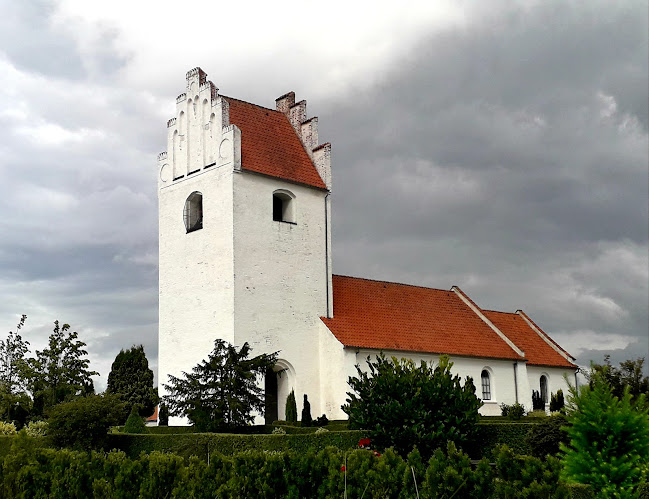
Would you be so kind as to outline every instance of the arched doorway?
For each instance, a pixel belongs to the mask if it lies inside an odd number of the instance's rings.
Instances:
[[[282,359],[278,359],[273,369],[268,370],[265,377],[265,424],[272,424],[273,421],[285,418],[285,409],[286,399],[291,390],[295,388],[295,372],[292,365],[288,362]]]

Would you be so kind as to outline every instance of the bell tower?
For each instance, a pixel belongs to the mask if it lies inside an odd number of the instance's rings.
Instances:
[[[161,395],[169,374],[176,376],[190,370],[210,353],[217,337],[239,346],[248,341],[255,355],[279,351],[278,378],[267,380],[266,387],[276,387],[274,416],[283,415],[284,402],[291,389],[308,395],[315,413],[319,411],[320,375],[319,335],[323,326],[320,317],[332,315],[331,253],[330,144],[318,145],[317,118],[306,117],[306,101],[296,102],[292,92],[277,99],[275,110],[221,95],[199,67],[186,73],[186,91],[177,97],[175,116],[167,122],[167,150],[158,156],[159,228],[159,378]]]

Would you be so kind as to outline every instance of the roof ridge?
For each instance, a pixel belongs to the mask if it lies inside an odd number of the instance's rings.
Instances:
[[[431,287],[392,281],[387,281],[379,279],[372,279],[368,278],[345,275],[339,274],[333,274],[332,277],[341,277],[345,278],[361,280],[380,283],[397,285],[430,290],[448,292],[452,292],[452,290],[450,289],[435,288]]]
[[[281,112],[271,108],[250,102],[246,101],[245,100],[232,97],[221,94],[219,94],[220,96],[221,97],[227,100],[233,100],[246,104],[266,110],[275,112],[284,115]]]

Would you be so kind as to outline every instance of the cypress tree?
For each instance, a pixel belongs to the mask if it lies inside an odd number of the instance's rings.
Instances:
[[[294,390],[292,390],[287,397],[286,401],[285,416],[287,422],[297,422],[297,410],[296,401],[295,397]]]

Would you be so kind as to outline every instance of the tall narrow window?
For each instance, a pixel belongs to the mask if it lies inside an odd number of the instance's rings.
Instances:
[[[491,400],[491,390],[490,375],[487,370],[483,370],[481,374],[482,396],[482,400]]]
[[[184,224],[187,233],[197,230],[202,229],[203,225],[203,215],[202,194],[196,190],[188,197],[185,203],[183,215]]]
[[[282,190],[278,190],[273,193],[273,204],[272,208],[273,212],[273,220],[283,222],[294,223],[296,222],[295,215],[295,196],[290,191]]]
[[[543,374],[540,378],[540,391],[541,399],[545,405],[548,401],[548,396],[547,377]]]

